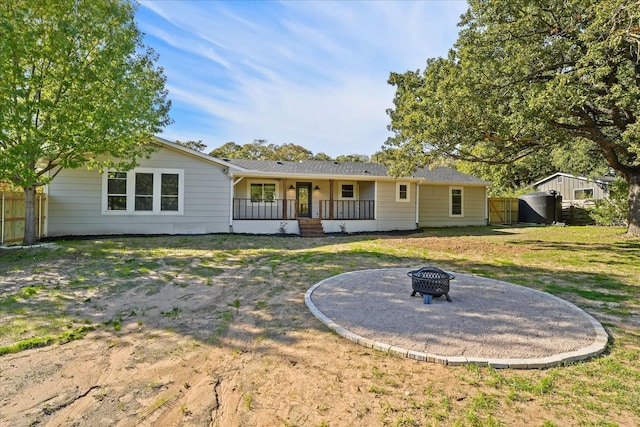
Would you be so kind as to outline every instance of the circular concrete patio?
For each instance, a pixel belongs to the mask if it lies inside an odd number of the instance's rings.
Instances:
[[[450,282],[450,303],[443,297],[433,299],[431,304],[425,304],[419,296],[411,297],[411,279],[406,275],[411,269],[395,268],[357,271],[334,276],[317,283],[306,292],[305,302],[314,315],[338,334],[361,345],[394,354],[398,356],[450,365],[458,365],[470,363],[501,368],[536,369],[547,368],[597,355],[604,351],[608,342],[608,334],[597,320],[573,304],[549,294],[506,282],[453,272],[455,279]]]

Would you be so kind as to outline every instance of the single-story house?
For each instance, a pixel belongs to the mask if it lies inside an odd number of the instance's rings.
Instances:
[[[202,234],[213,233],[300,234],[299,220],[307,218],[318,221],[325,233],[408,230],[430,226],[487,225],[487,188],[489,183],[448,168],[420,169],[410,177],[396,178],[388,176],[386,167],[380,164],[322,161],[285,162],[232,159],[218,159],[157,137],[158,150],[148,158],[140,159],[138,168],[127,171],[112,170],[101,173],[95,170],[76,169],[62,170],[47,187],[45,236],[124,234]]]
[[[533,184],[535,191],[544,192],[554,191],[562,197],[563,202],[579,201],[586,200],[597,200],[609,197],[609,183],[616,179],[613,177],[589,178],[559,172],[545,178]]]

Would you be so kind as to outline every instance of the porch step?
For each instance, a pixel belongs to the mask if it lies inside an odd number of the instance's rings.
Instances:
[[[320,219],[298,219],[299,226],[300,232],[301,237],[324,237],[325,235],[322,224]]]

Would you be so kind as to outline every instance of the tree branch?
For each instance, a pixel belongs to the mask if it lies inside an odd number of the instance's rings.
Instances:
[[[632,159],[633,155],[624,147],[605,135],[602,131],[598,123],[586,109],[581,109],[571,112],[584,123],[581,125],[573,125],[561,123],[553,121],[549,123],[556,128],[567,130],[575,136],[586,138],[596,143],[599,147],[609,165],[613,168],[622,172],[628,171],[629,166],[620,161],[620,156],[627,159]]]

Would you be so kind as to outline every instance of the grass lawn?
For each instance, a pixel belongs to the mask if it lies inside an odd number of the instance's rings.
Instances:
[[[372,410],[379,425],[409,426],[430,425],[486,426],[519,424],[516,420],[536,419],[534,425],[566,425],[603,426],[640,424],[640,240],[626,237],[623,229],[592,227],[465,227],[428,229],[409,235],[340,235],[316,239],[275,236],[222,235],[112,238],[89,240],[63,240],[45,248],[0,250],[0,373],[5,358],[30,348],[53,346],[73,340],[80,340],[93,331],[117,332],[127,322],[192,336],[201,346],[220,348],[232,354],[247,350],[228,345],[227,337],[245,309],[256,318],[253,341],[266,340],[294,331],[320,329],[319,336],[336,337],[313,318],[304,305],[302,297],[308,288],[327,277],[355,270],[390,267],[419,267],[429,263],[450,271],[489,277],[546,291],[572,302],[594,316],[607,328],[612,338],[608,352],[592,360],[540,371],[498,370],[474,366],[446,368],[453,379],[445,386],[424,380],[420,392],[406,392],[412,380],[401,370],[418,362],[401,361],[385,354],[374,354],[374,368],[368,367],[358,377],[367,384],[364,393],[377,403],[367,410],[354,400],[354,419],[370,419]],[[179,291],[213,286],[223,278],[225,283],[206,329],[196,329],[179,320],[188,317],[190,307],[153,308],[141,305],[123,312],[108,310],[105,300],[136,295],[156,296],[168,285]],[[312,408],[315,415],[306,422],[283,418],[280,425],[342,425],[327,402],[319,402]],[[241,408],[247,416],[256,415],[261,389],[247,386]],[[469,390],[461,400],[455,390]],[[160,320],[150,320],[155,309]],[[272,346],[287,345],[274,339]]]

